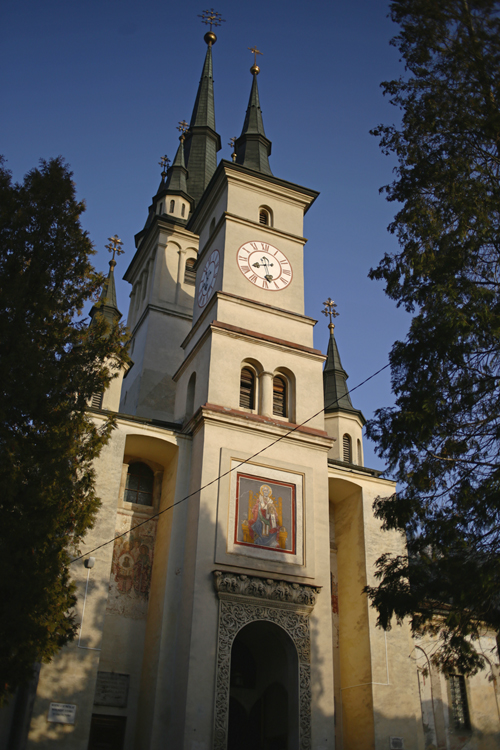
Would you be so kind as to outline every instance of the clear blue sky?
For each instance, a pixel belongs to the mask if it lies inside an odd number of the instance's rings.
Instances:
[[[382,283],[367,280],[368,270],[397,245],[386,229],[396,209],[377,190],[392,179],[393,160],[381,154],[376,140],[368,131],[379,123],[397,121],[398,113],[381,94],[380,82],[400,75],[402,68],[397,51],[388,42],[398,30],[387,17],[388,5],[384,0],[308,0],[254,0],[250,4],[221,0],[215,7],[227,21],[217,30],[218,40],[213,51],[217,129],[224,145],[218,157],[230,159],[229,137],[240,134],[250,89],[252,56],[247,48],[256,45],[261,51],[259,85],[266,135],[273,141],[271,166],[276,176],[320,191],[320,196],[306,217],[305,236],[306,314],[318,319],[314,345],[326,351],[328,337],[327,320],[320,312],[323,301],[330,296],[339,304],[335,335],[351,388],[385,364],[393,341],[405,336],[409,318],[384,296]],[[25,0],[3,0],[0,11],[1,44],[0,61],[3,115],[0,124],[0,149],[17,181],[42,158],[62,155],[72,168],[79,197],[85,199],[88,208],[81,220],[99,252],[94,261],[99,270],[107,271],[108,253],[103,249],[109,235],[117,233],[124,242],[125,255],[119,259],[118,272],[124,272],[134,252],[134,234],[141,230],[160,178],[159,156],[167,153],[172,159],[178,144],[177,122],[190,117],[206,49],[203,36],[206,30],[197,16],[208,6],[195,2],[116,0]],[[375,408],[392,403],[389,374],[387,370],[353,394],[353,403],[369,418]],[[118,283],[119,307],[126,317],[130,287],[124,281]],[[377,468],[383,466],[365,443],[365,464]]]

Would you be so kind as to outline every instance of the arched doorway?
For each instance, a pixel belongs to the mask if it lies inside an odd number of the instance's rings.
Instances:
[[[279,626],[271,622],[257,620],[243,627],[238,633],[232,644],[231,657],[227,750],[296,750],[299,746],[299,692],[298,679],[299,667],[296,649],[289,635]]]

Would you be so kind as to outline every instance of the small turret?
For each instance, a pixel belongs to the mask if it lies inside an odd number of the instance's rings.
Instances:
[[[109,244],[105,247],[113,254],[109,264],[110,269],[106,280],[103,285],[99,299],[90,311],[91,322],[90,327],[96,324],[97,320],[104,319],[110,328],[120,320],[122,316],[117,306],[116,291],[114,275],[114,270],[116,266],[115,255],[120,255],[124,252],[121,248],[122,242],[116,235],[109,238]],[[107,367],[116,375],[111,381],[106,390],[94,393],[89,403],[92,408],[113,411],[119,411],[120,393],[124,375],[128,367],[120,367],[114,358],[110,356],[107,360]]]
[[[160,164],[163,168],[161,174],[162,178],[156,195],[151,206],[146,227],[150,225],[155,215],[165,215],[169,218],[186,223],[193,208],[194,203],[193,198],[187,193],[187,183],[188,171],[185,165],[184,148],[185,132],[188,128],[186,121],[181,121],[177,129],[181,131],[180,143],[172,165],[166,156],[162,157]]]
[[[103,285],[99,299],[92,308],[90,312],[91,321],[90,325],[93,325],[97,316],[104,318],[110,326],[119,321],[122,316],[117,306],[116,291],[114,275],[114,268],[116,267],[115,254],[119,255],[125,252],[121,249],[122,241],[116,236],[109,238],[110,244],[105,247],[113,253],[112,258],[109,263],[109,271],[108,276]]]
[[[325,309],[321,311],[330,318],[329,328],[330,336],[327,352],[327,357],[323,373],[325,428],[328,434],[337,440],[329,454],[330,458],[352,464],[363,465],[362,429],[366,421],[361,411],[353,407],[347,384],[348,374],[343,368],[334,334],[334,327],[333,319],[338,316],[335,303],[330,298],[324,303]]]
[[[249,101],[241,135],[236,141],[236,163],[253,170],[272,176],[268,158],[271,153],[271,142],[265,134],[259,96],[257,79],[260,69],[256,62],[256,55],[261,53],[254,47],[249,49],[254,53],[254,63],[250,69],[253,78]]]

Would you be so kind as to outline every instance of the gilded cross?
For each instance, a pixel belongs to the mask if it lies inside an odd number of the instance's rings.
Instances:
[[[184,120],[178,122],[177,130],[181,133],[181,140],[183,141],[185,137],[185,134],[189,128],[189,124]]]
[[[219,27],[223,21],[225,23],[225,19],[222,18],[220,13],[216,12],[212,7],[210,10],[206,10],[201,13],[203,14],[198,14],[204,24],[210,25],[210,31],[212,31],[212,26]]]
[[[333,333],[334,326],[333,319],[338,317],[339,313],[335,309],[337,306],[335,302],[329,297],[327,301],[323,303],[326,307],[321,312],[326,316],[330,318],[329,328],[331,333]]]
[[[258,55],[263,55],[262,51],[261,53],[255,46],[251,48],[247,48],[254,54],[254,66],[258,65],[257,64],[256,62],[257,56]]]
[[[110,244],[105,246],[106,249],[113,254],[111,263],[115,261],[115,254],[119,256],[125,252],[120,246],[124,243],[119,239],[117,235],[114,236],[108,238]]]
[[[158,163],[162,168],[161,177],[165,177],[168,170],[170,164],[170,160],[167,155],[163,155],[165,156],[162,156],[159,163]]]

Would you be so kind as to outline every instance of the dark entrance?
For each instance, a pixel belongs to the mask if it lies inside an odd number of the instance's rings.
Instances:
[[[285,631],[273,623],[265,621],[256,621],[243,628],[234,640],[231,653],[230,691],[228,734],[228,750],[296,750],[298,745],[298,661],[295,646]]]

